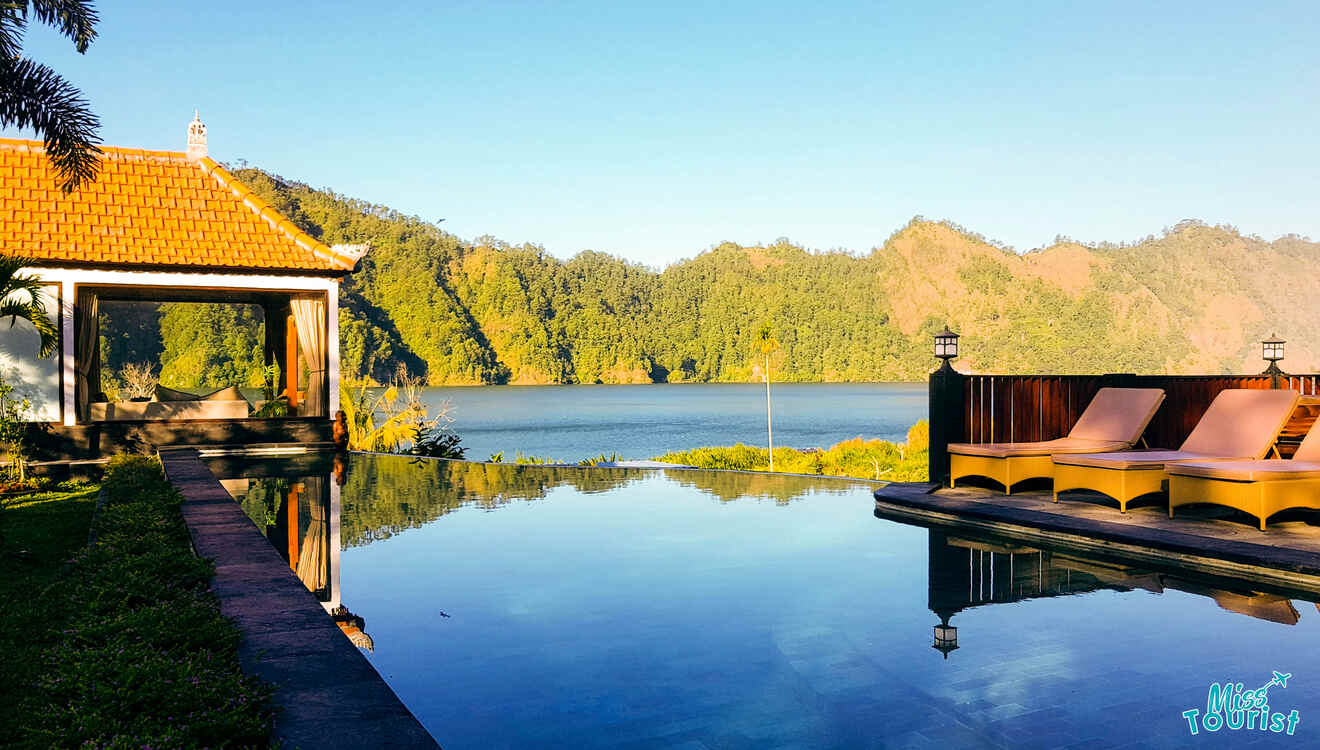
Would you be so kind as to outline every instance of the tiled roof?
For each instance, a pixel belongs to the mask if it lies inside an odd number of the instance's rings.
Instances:
[[[62,193],[41,142],[0,138],[0,253],[30,258],[42,265],[105,267],[185,267],[197,269],[301,272],[337,276],[354,269],[365,248],[361,246],[327,246],[297,228],[210,158],[190,161],[184,153],[102,147],[104,154],[98,178],[70,194]]]

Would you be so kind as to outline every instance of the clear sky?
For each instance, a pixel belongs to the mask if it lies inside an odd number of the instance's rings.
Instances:
[[[1047,244],[1061,232],[1083,241],[1137,240],[1187,217],[1232,224],[1270,239],[1288,232],[1320,237],[1320,18],[1313,3],[1175,2],[1037,3],[626,3],[512,2],[428,3],[236,2],[101,2],[100,37],[83,57],[53,31],[33,26],[26,53],[64,73],[83,89],[103,121],[102,139],[112,145],[182,150],[194,107],[208,125],[212,157],[251,165],[430,219],[467,239],[488,233],[512,243],[534,242],[562,258],[592,248],[659,266],[723,241],[768,242],[782,236],[812,248],[869,251],[916,214],[951,220],[1022,250]]]

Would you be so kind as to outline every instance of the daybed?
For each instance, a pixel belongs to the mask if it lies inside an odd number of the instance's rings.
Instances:
[[[1243,459],[1261,459],[1269,452],[1297,405],[1299,393],[1289,390],[1226,389],[1217,395],[1179,450],[1129,451],[1089,454],[1058,454],[1054,456],[1054,501],[1058,502],[1059,492],[1071,489],[1088,489],[1104,493],[1118,500],[1122,513],[1130,500],[1143,495],[1162,491],[1167,479],[1166,464],[1181,461],[1209,461]]]
[[[1011,443],[950,444],[950,486],[955,486],[956,480],[968,476],[981,476],[995,480],[1004,486],[1005,494],[1010,494],[1013,483],[1032,478],[1050,478],[1055,474],[1051,455],[1058,453],[1093,453],[1124,450],[1132,447],[1139,439],[1165,397],[1164,390],[1149,388],[1102,388],[1097,393],[1066,437],[1048,441]]]
[[[1312,428],[1290,460],[1273,459],[1215,462],[1176,462],[1165,467],[1169,475],[1169,517],[1173,517],[1174,507],[1198,503],[1209,503],[1235,508],[1256,517],[1261,530],[1265,531],[1267,518],[1277,512],[1289,508],[1320,509],[1320,429]]]
[[[236,387],[223,388],[209,394],[197,395],[158,386],[151,401],[97,401],[89,404],[89,417],[92,422],[111,421],[145,420],[232,419],[243,419],[249,416],[251,408]]]

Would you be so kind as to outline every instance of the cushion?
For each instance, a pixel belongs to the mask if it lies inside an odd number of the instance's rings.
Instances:
[[[1118,470],[1135,469],[1162,469],[1166,463],[1178,461],[1200,461],[1213,460],[1217,457],[1183,451],[1157,450],[1149,451],[1122,451],[1106,453],[1082,454],[1059,454],[1054,456],[1053,463],[1057,465],[1071,465]]]
[[[1165,470],[1172,475],[1176,475],[1245,482],[1272,480],[1311,479],[1320,479],[1320,462],[1276,459],[1262,460],[1198,462],[1180,462],[1168,464]]]
[[[1320,430],[1313,425],[1301,442],[1292,457],[1293,460],[1310,461],[1316,461],[1320,462]]]
[[[1165,398],[1164,390],[1156,388],[1102,388],[1097,393],[1069,433],[1069,437],[1082,439],[1125,442],[1129,445],[1136,443]]]
[[[159,402],[176,402],[197,400],[197,396],[193,394],[168,388],[159,384],[155,385],[153,400]]]
[[[1122,450],[1129,447],[1127,442],[1111,441],[1083,440],[1069,437],[1049,441],[1014,443],[962,444],[949,444],[948,449],[951,454],[1000,458],[1050,455],[1056,453],[1090,453]]]
[[[1219,393],[1179,450],[1213,457],[1261,459],[1267,454],[1295,409],[1300,394],[1291,390],[1227,389]]]
[[[1260,593],[1247,595],[1224,591],[1218,591],[1210,595],[1221,608],[1256,618],[1293,626],[1299,622],[1300,616],[1289,598],[1280,596]]]
[[[199,400],[210,401],[238,401],[245,400],[236,386],[230,386],[199,397]]]

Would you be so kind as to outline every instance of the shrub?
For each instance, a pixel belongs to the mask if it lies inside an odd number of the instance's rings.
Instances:
[[[887,441],[856,438],[840,442],[827,449],[800,450],[777,446],[774,451],[775,468],[778,473],[811,474],[894,481],[925,481],[928,471],[928,422],[922,420],[909,429],[906,444],[897,444]],[[705,447],[658,456],[654,460],[709,469],[751,471],[769,471],[769,451],[758,447],[738,444],[724,447]]]

